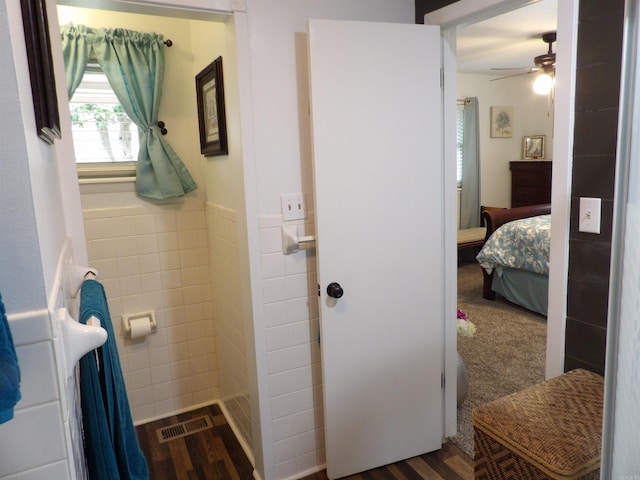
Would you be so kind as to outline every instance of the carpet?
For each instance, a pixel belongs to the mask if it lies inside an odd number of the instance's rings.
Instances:
[[[493,301],[482,298],[482,268],[475,262],[461,265],[458,269],[458,305],[477,327],[477,333],[472,337],[458,336],[457,344],[459,353],[466,367],[469,380],[469,396],[458,409],[458,433],[450,439],[473,459],[473,431],[471,413],[474,407],[515,392],[544,380],[546,347],[546,317],[515,305],[500,297]]]

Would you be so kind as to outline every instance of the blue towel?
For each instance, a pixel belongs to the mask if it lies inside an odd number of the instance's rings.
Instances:
[[[12,419],[14,415],[14,407],[21,398],[20,388],[20,372],[16,353],[11,332],[6,315],[6,311],[0,294],[0,424],[4,423]]]
[[[139,446],[132,420],[116,344],[115,337],[104,290],[101,284],[94,280],[86,280],[81,287],[80,312],[80,322],[85,324],[92,315],[97,317],[108,334],[107,342],[97,350],[97,356],[91,351],[80,359],[80,387],[86,460],[91,480],[149,480],[149,474],[146,460]]]

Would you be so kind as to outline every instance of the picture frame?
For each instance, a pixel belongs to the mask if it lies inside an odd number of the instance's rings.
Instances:
[[[222,57],[220,56],[195,76],[201,153],[206,156],[228,155],[228,150],[225,107],[223,78]]]
[[[527,136],[523,137],[523,153],[522,158],[525,160],[534,160],[541,159],[545,158],[545,135],[536,135],[534,136]]]
[[[49,31],[48,18],[46,8],[46,0],[21,0],[21,6],[28,63],[32,92],[36,126],[39,138],[49,144],[53,144],[55,139],[61,138],[60,122],[58,105]]]
[[[490,134],[491,138],[511,138],[513,135],[513,107],[507,106],[492,106],[490,109],[490,123],[491,127]]]

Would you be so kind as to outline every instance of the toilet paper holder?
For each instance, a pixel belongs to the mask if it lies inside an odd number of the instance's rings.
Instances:
[[[155,313],[151,311],[133,314],[125,315],[122,316],[123,333],[126,338],[131,338],[131,322],[135,320],[139,320],[148,319],[150,326],[150,330],[149,334],[157,332],[157,325],[155,317]]]

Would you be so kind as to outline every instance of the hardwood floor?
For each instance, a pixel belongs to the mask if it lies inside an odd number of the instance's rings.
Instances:
[[[150,479],[157,480],[206,480],[210,479],[227,480],[238,480],[253,479],[253,467],[239,444],[218,405],[212,405],[201,409],[138,426],[136,430],[140,446],[146,458],[149,467]],[[197,432],[181,438],[175,438],[160,444],[156,434],[156,430],[176,423],[194,419],[203,415],[209,415],[214,426],[209,429]]]
[[[238,480],[253,479],[253,469],[217,404],[194,411],[160,420],[136,427],[136,432],[142,449],[149,465],[150,479],[157,480]],[[473,480],[473,461],[452,443],[446,443],[441,450],[351,476],[346,478],[353,480],[395,479],[465,480]],[[214,427],[179,438],[174,438],[164,443],[160,443],[155,432],[159,429],[180,422],[197,418],[203,415],[209,415],[213,422]],[[327,480],[326,470],[304,478],[303,480]]]
[[[353,475],[345,478],[347,480],[415,480],[421,479],[436,480],[474,480],[473,461],[465,453],[452,443],[448,442],[444,444],[441,450],[402,461]],[[326,470],[304,478],[303,480],[327,480]]]

